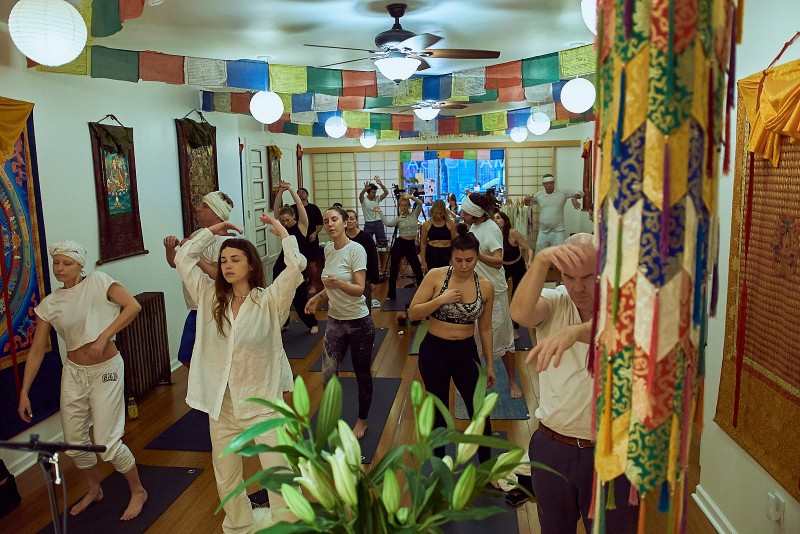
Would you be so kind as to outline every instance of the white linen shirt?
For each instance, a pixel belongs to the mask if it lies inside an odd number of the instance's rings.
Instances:
[[[288,316],[295,291],[302,281],[301,271],[306,267],[306,260],[301,254],[295,237],[289,236],[282,240],[286,268],[268,288],[253,288],[250,295],[243,303],[235,319],[229,306],[227,313],[230,325],[226,327],[227,337],[220,336],[213,315],[215,284],[197,265],[201,254],[216,238],[208,229],[204,229],[177,252],[175,259],[176,267],[185,285],[198,305],[196,342],[193,349],[186,401],[189,406],[207,413],[214,420],[218,420],[226,388],[230,389],[234,416],[241,419],[272,413],[271,409],[256,403],[242,401],[253,396],[272,401],[282,399],[282,393],[293,389],[292,372],[282,343],[281,326]]]
[[[502,232],[494,221],[489,218],[481,223],[472,225],[470,231],[479,242],[479,253],[486,255],[490,255],[495,251],[503,249],[503,241]],[[479,274],[490,281],[494,287],[496,300],[499,294],[507,291],[508,287],[504,268],[502,266],[498,269],[487,265],[480,261],[476,263],[475,269]]]
[[[574,190],[565,190],[557,189],[551,194],[547,194],[546,191],[539,191],[533,197],[533,202],[540,206],[539,225],[539,231],[547,233],[564,231],[564,208],[567,201],[577,195],[583,195],[582,191]]]

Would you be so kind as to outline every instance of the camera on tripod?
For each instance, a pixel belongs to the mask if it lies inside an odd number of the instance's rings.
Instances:
[[[396,200],[400,200],[402,194],[406,192],[405,188],[400,188],[397,184],[393,184],[392,187],[393,194]]]

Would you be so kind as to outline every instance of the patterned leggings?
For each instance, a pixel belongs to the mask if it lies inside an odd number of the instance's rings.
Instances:
[[[344,358],[348,348],[350,349],[352,361],[356,376],[358,389],[358,418],[366,420],[370,409],[373,387],[372,378],[370,369],[372,350],[375,337],[375,331],[371,316],[368,315],[362,318],[349,320],[339,320],[329,317],[324,337],[322,369],[324,386],[335,373],[338,377],[339,367]]]

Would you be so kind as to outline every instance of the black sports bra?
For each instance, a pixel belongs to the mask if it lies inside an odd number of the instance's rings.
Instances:
[[[483,301],[477,272],[474,272],[474,278],[476,289],[476,300],[471,303],[451,303],[445,304],[440,307],[431,314],[432,317],[440,321],[453,324],[471,324],[475,322],[481,314],[483,310]],[[452,265],[448,270],[440,292],[437,296],[441,295],[448,287],[449,282],[453,269]]]
[[[428,233],[428,240],[431,241],[437,240],[441,240],[452,241],[452,235],[450,230],[446,224],[439,227],[432,223]]]

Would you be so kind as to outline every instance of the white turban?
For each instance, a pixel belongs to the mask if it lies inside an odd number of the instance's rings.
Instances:
[[[48,246],[48,250],[51,256],[60,255],[66,256],[76,261],[81,267],[85,267],[87,256],[87,250],[79,243],[72,240],[67,240],[55,243]]]
[[[554,182],[555,180],[555,178],[551,175],[549,176],[547,176],[543,177],[542,182],[542,184],[547,183]]]
[[[214,191],[207,194],[203,197],[203,200],[216,215],[223,221],[228,221],[232,210],[232,208],[224,198],[222,193],[219,191]]]
[[[480,217],[486,214],[485,210],[470,200],[469,196],[466,196],[462,202],[461,206],[461,210],[475,217]]]

